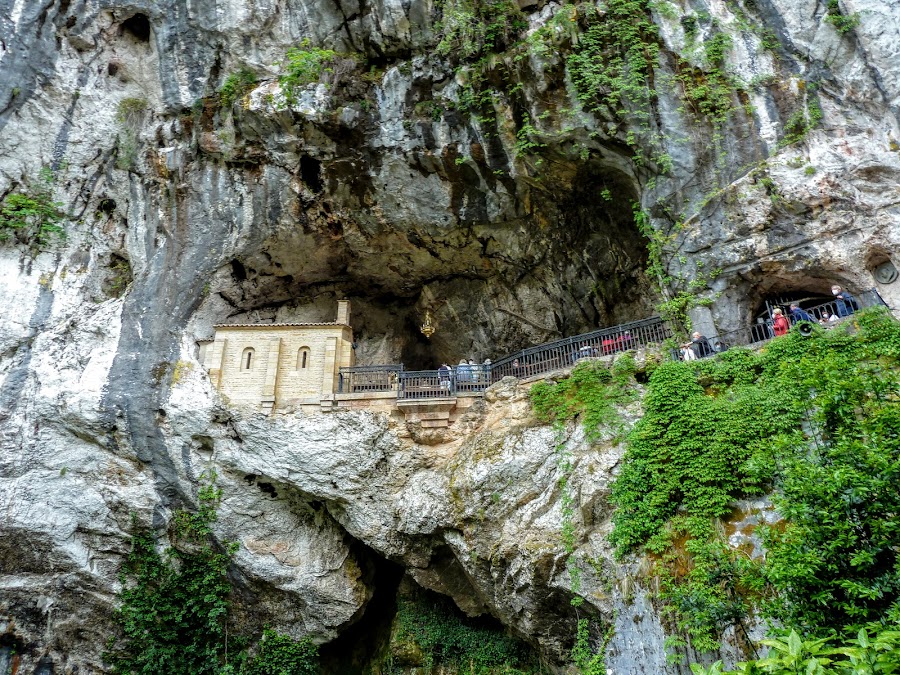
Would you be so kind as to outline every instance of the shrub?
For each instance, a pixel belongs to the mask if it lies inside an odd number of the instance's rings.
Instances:
[[[900,324],[883,311],[871,310],[855,315],[854,324],[805,337],[793,332],[770,343],[762,353],[735,349],[706,362],[662,364],[651,376],[642,418],[631,434],[622,470],[611,491],[616,508],[612,538],[620,553],[641,548],[653,555],[661,582],[660,597],[668,607],[673,625],[698,649],[711,649],[720,630],[741,621],[751,603],[758,603],[766,616],[811,637],[821,637],[834,630],[855,632],[867,622],[880,620],[900,599],[900,533],[894,524],[900,508],[900,407],[895,404],[900,386]],[[752,561],[725,544],[714,523],[729,516],[735,498],[776,488],[772,498],[784,522],[760,529],[767,552],[764,561]]]
[[[355,56],[340,54],[332,50],[312,47],[309,39],[304,39],[299,47],[291,48],[287,53],[282,73],[279,77],[279,85],[288,103],[293,103],[296,99],[297,90],[313,83],[323,82],[335,88],[340,83],[341,79],[357,67],[358,62]]]
[[[256,75],[252,71],[247,68],[242,68],[228,75],[224,81],[219,91],[219,96],[222,107],[227,108],[231,108],[235,101],[244,96],[247,92],[251,90],[257,81]]]
[[[18,191],[7,194],[0,202],[0,241],[8,240],[13,233],[23,243],[45,244],[55,237],[64,237],[64,230],[61,224],[66,218],[62,203],[55,201],[52,195],[54,177],[51,169],[43,169],[40,174],[40,179],[29,185],[24,186]]]

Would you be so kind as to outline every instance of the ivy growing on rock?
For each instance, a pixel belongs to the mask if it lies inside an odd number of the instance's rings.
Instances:
[[[227,630],[232,590],[227,570],[238,544],[217,542],[211,533],[223,491],[214,485],[216,476],[212,473],[198,491],[197,511],[179,510],[173,517],[174,544],[160,552],[153,532],[134,523],[130,551],[120,572],[120,606],[114,617],[119,631],[109,641],[105,658],[114,673],[130,675],[312,675],[318,671],[318,650],[308,637],[298,641],[269,629],[265,630],[252,656],[243,648],[248,642],[247,636],[230,634]]]
[[[773,342],[760,352],[738,349],[699,363],[668,362],[654,371],[644,403],[644,416],[631,433],[622,471],[613,487],[612,498],[617,507],[611,539],[621,554],[639,550],[652,557],[675,634],[674,648],[689,640],[696,650],[713,649],[723,628],[740,624],[751,605],[787,626],[814,637],[834,631],[853,632],[888,615],[900,598],[900,532],[895,525],[900,499],[896,486],[900,471],[900,325],[883,312],[873,311],[854,316],[854,322],[807,338],[793,332]],[[783,520],[776,526],[758,528],[767,550],[765,561],[752,560],[724,543],[721,526],[733,517],[734,499],[774,491],[771,496]]]

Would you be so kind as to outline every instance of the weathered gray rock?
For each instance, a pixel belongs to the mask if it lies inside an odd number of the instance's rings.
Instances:
[[[558,437],[531,417],[523,389],[505,381],[489,394],[484,408],[432,445],[419,444],[399,421],[361,412],[267,418],[229,410],[216,398],[197,360],[195,341],[223,320],[330,320],[335,296],[353,299],[358,361],[427,366],[466,355],[482,360],[538,342],[651,314],[658,295],[646,273],[646,242],[633,226],[632,200],[648,211],[655,230],[665,233],[672,293],[707,275],[713,306],[696,318],[723,331],[746,324],[766,295],[794,291],[821,293],[836,281],[856,291],[875,286],[870,270],[899,250],[900,7],[878,0],[842,0],[844,14],[860,13],[860,25],[844,36],[825,20],[824,2],[758,0],[739,17],[732,2],[698,0],[654,14],[664,46],[653,125],[673,166],[666,176],[634,165],[623,126],[579,112],[558,51],[496,61],[523,83],[518,96],[497,92],[493,115],[465,115],[458,109],[468,76],[435,51],[434,2],[227,1],[218,3],[0,0],[0,195],[37,176],[42,165],[56,168],[56,194],[71,214],[67,239],[34,252],[21,244],[0,243],[0,441],[0,618],[29,668],[98,672],[132,514],[163,536],[173,510],[193,502],[199,476],[214,467],[225,492],[217,536],[238,542],[239,620],[329,640],[360,618],[378,582],[374,561],[380,556],[401,564],[419,584],[449,595],[469,613],[489,612],[555,660],[564,661],[575,619],[561,538],[558,442],[574,459],[575,520],[589,611],[617,623],[607,662],[614,673],[663,673],[663,627],[635,570],[615,564],[605,538],[611,525],[607,492],[623,448],[609,443],[591,446],[575,428]],[[719,131],[685,111],[676,88],[664,86],[675,55],[702,66],[702,51],[689,41],[678,12],[700,16],[699,41],[724,28],[734,35],[725,68],[744,85],[744,104]],[[299,91],[296,103],[282,107],[275,79],[287,50],[308,37],[310,44],[363,55],[357,69]],[[249,97],[224,110],[214,96],[226,75],[245,65],[261,79]],[[818,102],[823,120],[800,143],[780,148],[787,120]],[[526,5],[530,31],[546,24],[560,6],[552,2]],[[531,154],[516,148],[526,112],[542,149]],[[439,330],[429,342],[416,331],[426,308],[434,313]],[[878,286],[889,303],[900,303],[900,282]],[[778,46],[761,49],[762,28]]]

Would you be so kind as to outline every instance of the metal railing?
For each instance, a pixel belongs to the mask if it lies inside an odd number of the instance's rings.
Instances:
[[[524,349],[492,363],[453,366],[448,373],[437,370],[421,371],[405,371],[403,365],[361,366],[339,369],[339,393],[382,392],[396,391],[399,399],[428,399],[464,395],[478,395],[491,384],[507,376],[521,378],[540,375],[571,366],[582,358],[613,355],[618,352],[659,344],[673,335],[670,328],[659,316],[591,332]],[[713,355],[730,347],[760,345],[775,337],[770,322],[755,324],[708,337]],[[817,322],[828,325],[827,316],[847,317],[848,313],[842,301],[834,300],[803,310]],[[859,308],[886,304],[874,288],[854,296]],[[682,359],[681,349],[673,349],[671,358]],[[785,307],[785,315],[791,324],[798,323]]]
[[[491,382],[496,382],[506,376],[512,376],[520,378],[543,374],[572,365],[583,357],[606,356],[619,352],[660,343],[672,335],[668,325],[661,319],[656,317],[599,330],[563,339],[526,349],[508,356],[491,364]]]
[[[340,367],[339,375],[338,393],[358,393],[389,392],[396,391],[398,386],[398,376],[404,369],[402,364],[387,365]]]
[[[491,383],[492,372],[493,364],[460,364],[452,367],[455,386],[457,393],[461,395],[472,394],[478,394],[484,391]]]
[[[887,305],[876,289],[871,289],[854,296],[857,305],[856,309],[840,300],[834,300],[807,308],[802,308],[803,313],[810,316],[814,322],[826,328],[831,326],[841,319],[868,307]],[[746,346],[756,346],[776,338],[771,321],[766,321],[709,337],[708,340],[713,350],[712,356],[731,347]],[[784,307],[784,313],[791,327],[808,320],[802,318],[798,318],[789,312],[789,307]],[[681,350],[672,350],[672,358],[676,360],[684,359]]]
[[[456,375],[452,370],[448,371],[430,370],[432,371],[403,371],[398,374],[398,380],[399,384],[397,392],[398,399],[435,399],[455,396],[457,392]]]

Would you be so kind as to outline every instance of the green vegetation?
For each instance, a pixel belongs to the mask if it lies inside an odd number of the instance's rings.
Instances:
[[[823,119],[823,112],[816,95],[816,85],[811,83],[807,87],[805,108],[801,108],[795,111],[784,124],[784,133],[778,147],[786,147],[803,141],[813,129],[819,126]]]
[[[120,126],[120,133],[117,140],[117,148],[116,167],[123,170],[130,171],[135,167],[138,155],[138,136],[148,105],[146,99],[134,98],[126,98],[119,102],[116,119]]]
[[[461,61],[474,60],[506,49],[528,25],[516,2],[512,0],[440,0],[442,17],[435,30],[442,36],[436,51],[443,56],[450,56]]]
[[[542,382],[535,383],[530,390],[531,401],[537,418],[548,423],[562,422],[579,418],[583,423],[589,439],[598,440],[602,425],[615,421],[618,407],[636,399],[636,392],[629,386],[634,370],[634,359],[625,354],[617,359],[612,370],[600,361],[587,361],[579,363],[572,371],[571,376],[556,383]]]
[[[859,12],[848,16],[843,14],[840,7],[839,0],[828,0],[825,21],[831,24],[840,34],[845,35],[853,31],[859,24],[861,20]]]
[[[229,636],[227,628],[231,588],[227,573],[229,562],[237,547],[234,543],[218,544],[213,537],[211,528],[222,493],[214,484],[215,477],[213,473],[198,492],[199,507],[196,512],[181,510],[172,519],[176,544],[159,553],[152,532],[135,526],[131,549],[120,574],[121,604],[115,615],[119,633],[110,639],[105,658],[115,673],[145,675],[168,673],[175,675],[303,675],[317,672],[317,649],[307,638],[299,642],[266,629],[253,657],[241,648],[248,640],[232,635],[229,661]]]
[[[21,242],[40,245],[48,243],[55,237],[64,237],[64,230],[61,224],[66,218],[62,203],[55,201],[52,194],[54,179],[53,173],[48,167],[40,171],[40,179],[4,196],[0,204],[0,241],[6,241],[13,233]]]
[[[466,618],[452,605],[452,601],[429,593],[419,592],[411,596],[399,598],[396,619],[396,642],[412,649],[402,650],[421,654],[421,663],[409,664],[424,667],[427,673],[437,666],[458,668],[463,672],[473,675],[522,675],[543,672],[534,653],[524,643],[500,630],[485,625],[480,621]],[[389,673],[404,672],[392,661],[387,664]]]
[[[332,50],[313,47],[308,39],[304,39],[299,46],[288,50],[282,73],[278,79],[283,94],[289,105],[296,100],[297,91],[307,85],[328,80],[331,86],[336,86],[341,76],[354,69],[357,65],[356,57],[350,55],[340,54]]]
[[[264,630],[253,659],[239,671],[233,671],[242,675],[315,675],[319,674],[318,659],[318,649],[309,636],[298,641],[268,628]]]
[[[231,108],[235,101],[247,94],[253,87],[257,81],[256,75],[249,69],[244,67],[228,75],[224,81],[219,91],[220,102],[223,108]]]
[[[857,335],[844,328],[819,331],[807,339],[794,332],[769,344],[761,353],[735,348],[717,358],[694,363],[670,362],[657,367],[650,380],[642,419],[631,433],[622,471],[613,488],[612,498],[617,507],[612,538],[620,553],[643,550],[653,558],[660,583],[660,599],[667,607],[675,635],[670,645],[677,648],[689,639],[695,650],[711,650],[723,628],[739,624],[752,604],[769,617],[816,639],[834,630],[851,635],[870,622],[883,620],[900,599],[900,534],[895,525],[900,499],[896,486],[900,470],[900,325],[880,310],[856,315]],[[761,529],[767,552],[765,561],[754,560],[724,544],[722,530],[735,517],[733,500],[773,490],[773,499],[784,522]]]
[[[737,673],[889,673],[891,669],[856,670],[858,663],[897,660],[900,618],[900,532],[895,524],[900,505],[900,325],[885,310],[872,309],[855,315],[853,321],[827,331],[818,329],[808,339],[793,331],[758,352],[734,348],[711,360],[663,363],[652,372],[644,402],[644,416],[630,433],[622,470],[611,491],[616,510],[611,538],[619,553],[642,552],[649,557],[672,634],[668,642],[674,661],[687,645],[700,652],[718,648],[717,637],[728,627],[741,625],[751,611],[784,625],[797,637],[769,641],[773,655]],[[624,361],[620,374],[593,363],[580,364],[567,381],[534,384],[531,398],[537,416],[547,423],[581,419],[590,437],[615,418],[615,407],[631,400]],[[783,519],[774,525],[749,526],[761,539],[767,553],[763,560],[726,544],[725,534],[748,514],[735,510],[735,499],[768,494]],[[563,532],[573,589],[580,589],[580,577],[574,564],[575,539],[571,497],[566,498],[571,459],[562,452]],[[822,661],[823,670],[804,670],[828,640],[832,665]],[[721,672],[721,663],[707,673]],[[803,670],[791,670],[802,661]]]
[[[751,662],[737,664],[737,671],[724,671],[720,660],[708,668],[694,664],[690,665],[694,675],[765,675],[885,675],[900,672],[900,623],[895,622],[891,627],[872,626],[874,633],[872,638],[866,629],[861,629],[854,638],[842,641],[836,647],[829,638],[804,640],[795,630],[783,637],[761,641],[770,650],[766,658]]]

